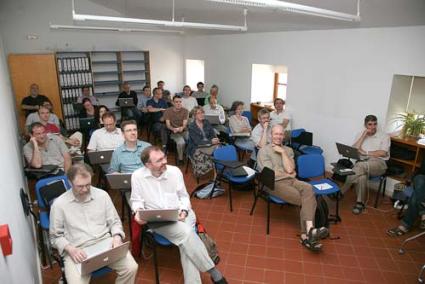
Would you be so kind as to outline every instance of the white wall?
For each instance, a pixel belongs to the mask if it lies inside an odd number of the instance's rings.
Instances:
[[[360,130],[364,116],[370,113],[376,114],[380,122],[384,123],[389,99],[393,74],[406,74],[425,75],[425,61],[423,55],[425,48],[425,26],[414,27],[311,31],[234,35],[200,36],[185,39],[184,58],[199,59],[205,60],[205,70],[206,81],[210,86],[213,82],[219,85],[223,103],[229,106],[233,100],[241,100],[248,104],[250,99],[251,73],[253,63],[258,64],[284,65],[288,67],[288,82],[287,105],[293,112],[294,128],[302,127],[314,132],[314,143],[324,148],[327,162],[335,161],[338,157],[335,145],[335,141],[351,144],[356,132]]]
[[[32,216],[26,217],[23,211],[20,199],[20,188],[25,188],[25,181],[24,183],[21,149],[21,145],[18,138],[18,127],[16,117],[14,98],[11,89],[9,77],[7,69],[6,59],[3,52],[3,45],[0,37],[0,112],[2,115],[2,137],[0,140],[0,156],[3,162],[0,165],[0,184],[1,188],[0,209],[0,224],[8,224],[13,242],[13,248],[12,255],[4,257],[0,248],[0,283],[39,283],[39,277],[40,273],[32,227]]]
[[[181,90],[183,81],[183,72],[182,47],[183,41],[181,36],[177,34],[141,33],[76,31],[68,31],[50,30],[49,23],[68,25],[78,24],[83,25],[96,25],[92,23],[73,23],[71,12],[71,0],[2,0],[0,4],[0,30],[3,36],[6,54],[11,53],[42,53],[60,51],[130,50],[150,50],[151,83],[156,86],[156,82],[161,79],[165,81],[167,90],[174,91]],[[76,5],[77,11],[81,13],[92,13],[108,15],[117,14],[86,0],[77,0]],[[36,35],[40,39],[28,40],[26,35]]]

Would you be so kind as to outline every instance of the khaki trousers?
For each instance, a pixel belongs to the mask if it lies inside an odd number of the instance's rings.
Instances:
[[[270,192],[270,193],[279,197],[289,203],[295,205],[301,206],[300,214],[300,218],[301,232],[306,234],[306,221],[311,221],[314,223],[316,207],[317,205],[315,195],[312,186],[306,182],[300,181],[295,178],[289,178],[281,180],[275,182],[275,190]]]
[[[129,251],[125,257],[107,266],[115,271],[118,275],[115,282],[117,284],[130,284],[135,283],[136,278],[137,274],[138,266]],[[77,269],[76,265],[73,261],[70,256],[66,255],[64,258],[64,262],[66,279],[69,284],[87,284],[90,282],[91,276],[90,274],[82,276]]]
[[[353,168],[354,173],[356,174],[347,176],[347,178],[341,190],[343,194],[354,184],[356,192],[357,198],[357,202],[366,203],[367,194],[366,193],[368,182],[369,177],[379,176],[385,173],[387,166],[384,160],[377,158],[371,158],[366,161],[360,161],[355,164]]]
[[[173,141],[175,141],[176,145],[177,151],[178,160],[182,162],[183,158],[186,142],[185,142],[188,138],[188,133],[189,132],[185,131],[182,133],[171,133],[170,136]]]

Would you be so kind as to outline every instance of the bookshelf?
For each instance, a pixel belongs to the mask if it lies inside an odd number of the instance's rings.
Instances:
[[[408,160],[398,158],[390,157],[390,162],[396,164],[403,166],[405,170],[405,174],[401,177],[391,177],[398,180],[403,181],[407,178],[412,176],[415,171],[420,167],[422,162],[425,158],[425,146],[417,143],[416,139],[410,138],[405,138],[391,137],[391,144],[408,150],[414,152],[414,159]]]
[[[73,105],[77,102],[78,97],[82,95],[82,87],[86,86],[90,88],[91,93],[93,89],[91,67],[89,53],[87,52],[58,52],[56,55],[57,71],[60,90],[60,96],[64,121],[67,131],[75,131],[79,129],[79,121],[78,114],[74,109]]]

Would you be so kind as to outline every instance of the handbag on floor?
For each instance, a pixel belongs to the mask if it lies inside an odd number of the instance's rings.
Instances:
[[[198,221],[196,223],[197,231],[198,235],[205,246],[212,261],[217,265],[220,261],[220,259],[216,243],[212,237],[207,234],[204,226]]]

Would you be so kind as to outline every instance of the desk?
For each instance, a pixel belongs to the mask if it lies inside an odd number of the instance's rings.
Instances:
[[[270,112],[274,110],[274,108],[272,103],[268,104],[258,103],[251,103],[250,106],[250,110],[253,116],[253,120],[258,121],[257,114],[260,109],[265,108],[269,110]]]
[[[425,145],[418,144],[416,139],[411,138],[407,138],[391,137],[391,141],[392,145],[396,145],[409,150],[415,152],[415,160],[405,160],[403,159],[390,157],[390,161],[396,164],[402,165],[404,168],[406,173],[406,177],[411,177],[412,174],[420,167],[422,162],[425,158]],[[396,177],[392,177],[396,179],[401,179]],[[403,181],[406,179],[404,178],[401,180]]]

